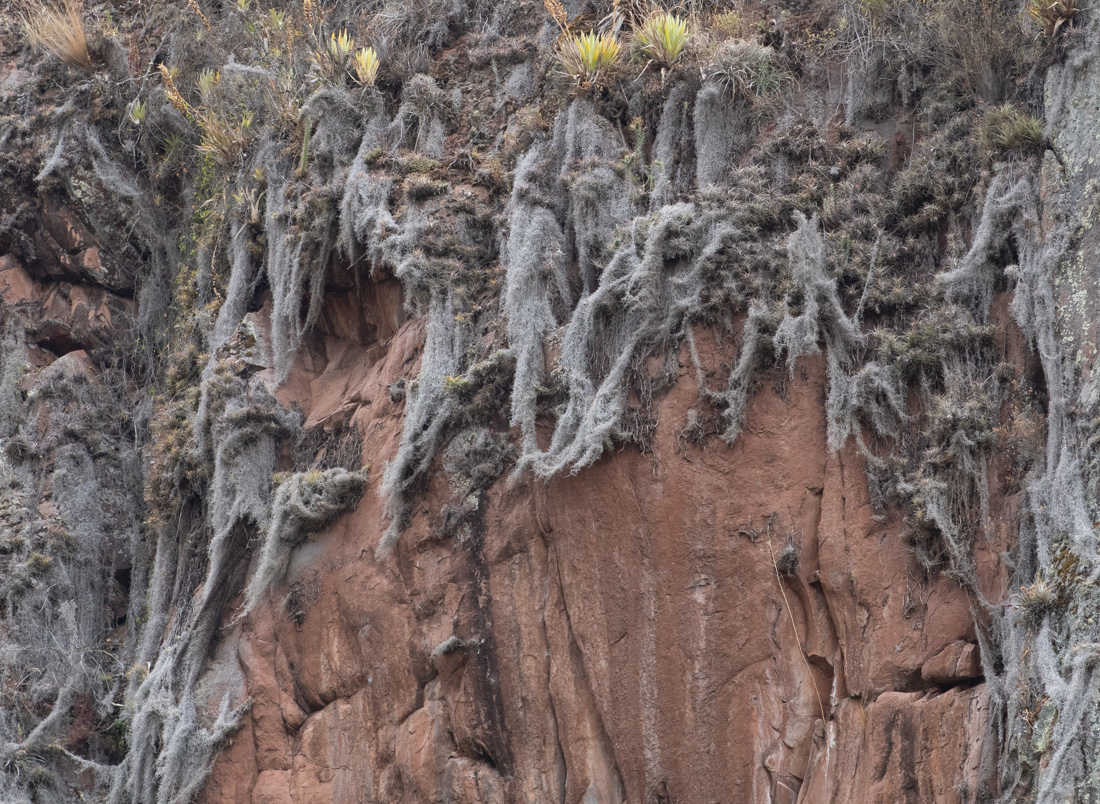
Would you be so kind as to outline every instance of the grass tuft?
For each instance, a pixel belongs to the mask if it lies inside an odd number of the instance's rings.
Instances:
[[[20,20],[24,33],[33,46],[54,55],[67,65],[93,72],[95,67],[88,48],[81,15],[82,7],[78,0],[62,0],[58,3],[44,2],[32,2],[23,13]]]
[[[774,51],[770,48],[751,41],[731,41],[722,45],[715,54],[710,71],[711,78],[733,98],[740,97],[750,99],[775,97],[788,84],[788,74],[777,64]]]

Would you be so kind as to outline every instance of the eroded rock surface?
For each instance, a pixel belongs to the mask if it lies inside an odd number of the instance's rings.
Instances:
[[[1022,27],[1018,8],[993,4],[979,21],[954,2],[739,10],[693,15],[684,60],[660,68],[635,34],[645,20],[584,3],[378,3],[210,5],[83,21],[88,59],[75,60],[14,21],[0,24],[0,801],[125,803],[776,804],[1091,800],[1099,775],[1098,419],[1094,208],[1098,21],[1071,12],[1052,30]],[[562,75],[566,24],[617,28],[625,44],[620,67],[585,79]],[[365,42],[383,66],[367,80]]]
[[[375,560],[383,502],[372,492],[328,534],[298,551],[284,585],[264,611],[253,615],[231,636],[255,701],[244,728],[215,766],[206,801],[286,802],[323,798],[345,801],[895,801],[980,801],[994,783],[982,758],[989,716],[969,599],[953,580],[924,574],[899,535],[899,523],[874,515],[862,459],[854,448],[832,455],[826,445],[824,364],[820,358],[800,362],[792,381],[778,373],[754,395],[742,437],[730,448],[714,437],[693,444],[678,427],[699,394],[688,364],[658,408],[657,435],[649,455],[627,447],[574,478],[494,486],[455,532],[446,532],[442,511],[461,502],[462,486],[444,473],[433,480],[392,558]],[[386,390],[409,371],[421,325],[413,319],[382,343],[365,346],[382,354],[377,362],[360,359],[345,384],[364,400],[350,412],[371,463],[384,461],[399,437],[400,409]],[[700,334],[699,346],[708,367],[729,360],[733,348]],[[300,615],[279,604],[289,589],[309,597]],[[322,378],[337,371],[310,363]]]

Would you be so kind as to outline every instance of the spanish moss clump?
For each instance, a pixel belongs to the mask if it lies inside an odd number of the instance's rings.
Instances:
[[[412,77],[403,89],[402,102],[390,127],[396,143],[406,145],[419,154],[429,158],[440,158],[443,154],[443,140],[445,131],[442,118],[446,111],[444,94],[432,77],[421,73]]]
[[[245,592],[245,603],[241,616],[253,610],[269,587],[280,580],[285,573],[290,551],[304,541],[309,534],[314,533],[326,526],[337,516],[353,507],[361,495],[365,479],[362,474],[349,472],[341,467],[322,472],[314,471],[294,474],[279,485],[272,502],[270,520],[265,532],[258,565]]]
[[[517,473],[529,468],[543,478],[567,469],[573,473],[596,461],[617,433],[624,407],[629,370],[653,351],[668,348],[682,333],[687,314],[698,306],[702,290],[702,275],[731,232],[712,216],[701,215],[689,204],[665,206],[656,216],[635,218],[622,246],[603,273],[596,291],[580,300],[564,332],[555,378],[568,397],[559,411],[551,443],[545,451],[526,449],[517,466]]]
[[[192,509],[160,527],[145,624],[129,680],[127,709],[131,749],[113,779],[110,802],[144,801],[161,802],[189,801],[201,788],[216,749],[235,730],[248,705],[238,670],[225,670],[222,676],[204,678],[201,703],[198,685],[206,657],[227,601],[241,587],[248,564],[248,543],[270,523],[271,479],[276,468],[278,439],[296,433],[298,417],[283,410],[258,380],[246,381],[222,371],[204,383],[207,401],[199,427],[208,431],[213,473],[210,483],[209,536],[200,512]],[[204,555],[205,576],[179,577],[178,555]],[[182,584],[188,603],[171,618],[172,602],[179,597]],[[203,707],[219,700],[216,713]]]
[[[79,755],[65,743],[73,707],[86,708],[98,718],[110,718],[125,686],[117,670],[133,656],[132,645],[103,650],[103,637],[113,628],[110,604],[117,590],[113,561],[116,550],[140,556],[140,476],[135,470],[137,447],[127,429],[133,420],[120,413],[120,401],[111,387],[91,383],[76,359],[59,360],[33,377],[25,400],[18,391],[27,353],[11,329],[15,313],[9,309],[3,366],[4,382],[14,389],[0,413],[5,428],[0,463],[0,675],[5,705],[0,716],[0,793],[14,801],[44,800],[65,801],[65,788],[54,784],[56,772],[84,772],[101,784],[110,780],[113,748],[107,735],[89,734]],[[142,590],[148,577],[140,565],[131,575],[133,585]]]
[[[656,212],[660,207],[673,202],[689,192],[694,183],[694,165],[692,160],[685,158],[684,151],[687,147],[692,129],[690,96],[689,87],[677,84],[670,93],[663,107],[654,144],[650,169],[653,176],[653,187],[650,197],[650,212]]]
[[[383,113],[379,113],[368,121],[356,155],[349,168],[340,207],[340,226],[338,242],[343,253],[356,265],[369,256],[373,260],[380,259],[380,245],[388,228],[396,225],[389,211],[389,200],[392,190],[392,181],[372,174],[367,160],[377,159],[381,155],[388,121]],[[363,254],[363,247],[375,250],[370,254]]]
[[[290,168],[286,162],[271,159],[264,168],[270,178],[266,205],[265,236],[267,240],[266,271],[273,298],[271,329],[272,350],[277,382],[285,380],[304,333],[311,328],[320,312],[327,266],[334,245],[337,221],[333,200],[324,189],[318,190],[298,188],[286,179]]]
[[[517,234],[506,241],[504,256],[509,267],[503,304],[507,317],[507,337],[516,361],[515,378],[511,400],[512,424],[520,427],[524,450],[536,449],[534,426],[538,389],[547,385],[542,345],[558,324],[558,316],[564,316],[571,306],[572,294],[566,269],[566,242],[563,230],[552,208],[539,203],[538,170],[545,158],[545,146],[535,146],[523,159],[517,169],[511,204],[510,228]]]
[[[979,226],[974,234],[972,246],[958,266],[940,277],[947,289],[947,300],[962,304],[968,304],[979,322],[985,323],[996,282],[997,263],[1010,232],[1010,225],[1026,203],[1033,202],[1031,177],[1007,167],[993,179],[987,191]]]
[[[437,291],[431,298],[427,313],[426,335],[418,378],[413,386],[408,389],[402,437],[398,452],[385,469],[381,490],[387,501],[387,512],[392,522],[377,551],[383,556],[395,545],[407,516],[406,495],[425,474],[438,449],[443,432],[456,408],[455,398],[446,393],[444,385],[447,377],[458,374],[458,357],[463,351],[459,330],[454,328],[452,298]]]
[[[743,150],[748,146],[752,120],[743,110],[736,105],[728,93],[716,84],[707,84],[696,95],[694,109],[694,122],[695,150],[697,155],[696,180],[700,191],[710,186],[723,184],[728,177],[731,166]]]
[[[1022,746],[1005,751],[1001,768],[1007,780],[1029,768],[1028,752],[1041,753],[1048,760],[1035,774],[1036,801],[1049,802],[1064,800],[1092,787],[1098,770],[1094,761],[1080,753],[1098,716],[1096,701],[1100,683],[1096,670],[1100,657],[1095,648],[1099,635],[1094,614],[1096,604],[1093,581],[1100,571],[1094,526],[1095,510],[1086,500],[1084,480],[1087,475],[1069,401],[1074,397],[1076,380],[1058,343],[1057,323],[1077,327],[1073,310],[1060,312],[1055,303],[1054,283],[1070,244],[1067,232],[1061,225],[1043,232],[1035,216],[1040,204],[1037,190],[1031,187],[1028,199],[1011,223],[1021,258],[1013,272],[1018,282],[1012,312],[1039,355],[1049,395],[1046,460],[1032,469],[1028,486],[1026,518],[1020,529],[1020,555],[1035,557],[1019,565],[1020,586],[1029,581],[1028,573],[1066,579],[1062,585],[1064,605],[1022,606],[1010,611],[1000,624],[1001,651],[1007,663],[999,684],[1009,723],[1014,725],[1030,702],[1017,696],[1022,684],[1034,689],[1036,697],[1045,698],[1045,711],[1053,713],[1054,723],[1048,743],[1042,747],[1025,740]],[[1021,596],[1037,600],[1035,582]],[[1030,635],[1039,615],[1043,623],[1037,635]],[[1055,645],[1068,643],[1078,647],[1067,653]]]
[[[778,322],[775,311],[759,302],[754,302],[750,307],[742,329],[740,352],[738,359],[731,372],[726,390],[712,393],[710,397],[724,408],[722,415],[726,425],[721,437],[728,443],[735,442],[744,427],[752,379],[765,354],[771,354],[772,341]]]
[[[22,326],[16,316],[8,315],[3,318],[0,334],[0,438],[9,439],[18,427],[22,397],[19,391],[19,381],[24,369],[25,359],[25,351]]]

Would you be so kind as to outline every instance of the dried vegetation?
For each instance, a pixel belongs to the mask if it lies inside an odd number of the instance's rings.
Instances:
[[[20,20],[24,34],[32,45],[53,55],[69,66],[92,72],[96,67],[89,50],[83,20],[83,8],[79,0],[61,0],[56,3],[52,2],[30,3],[20,14]]]

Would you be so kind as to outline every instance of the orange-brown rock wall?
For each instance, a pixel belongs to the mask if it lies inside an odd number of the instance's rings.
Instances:
[[[824,359],[803,359],[792,375],[766,374],[755,390],[743,435],[730,447],[713,435],[700,444],[683,435],[687,412],[700,400],[696,376],[685,353],[678,380],[658,404],[656,435],[649,453],[625,446],[579,474],[543,482],[501,480],[479,498],[475,513],[452,535],[442,534],[440,512],[458,493],[441,470],[420,497],[410,526],[390,557],[374,557],[386,519],[375,487],[327,533],[297,550],[285,582],[272,590],[269,602],[225,637],[243,668],[253,705],[244,726],[216,764],[204,800],[272,804],[305,800],[415,802],[937,802],[981,800],[992,780],[981,756],[989,710],[975,643],[973,602],[953,580],[923,573],[901,537],[901,522],[875,513],[862,455],[853,443],[835,455],[826,446]],[[329,338],[301,357],[287,385],[312,421],[323,417],[310,403],[344,411],[363,435],[364,461],[379,470],[398,445],[403,407],[386,389],[414,371],[422,325],[413,319],[380,344],[365,347]],[[706,368],[718,369],[734,360],[734,347],[699,329],[697,339]],[[282,604],[290,589],[307,591],[308,607],[298,623]],[[344,388],[336,402],[324,377]]]

